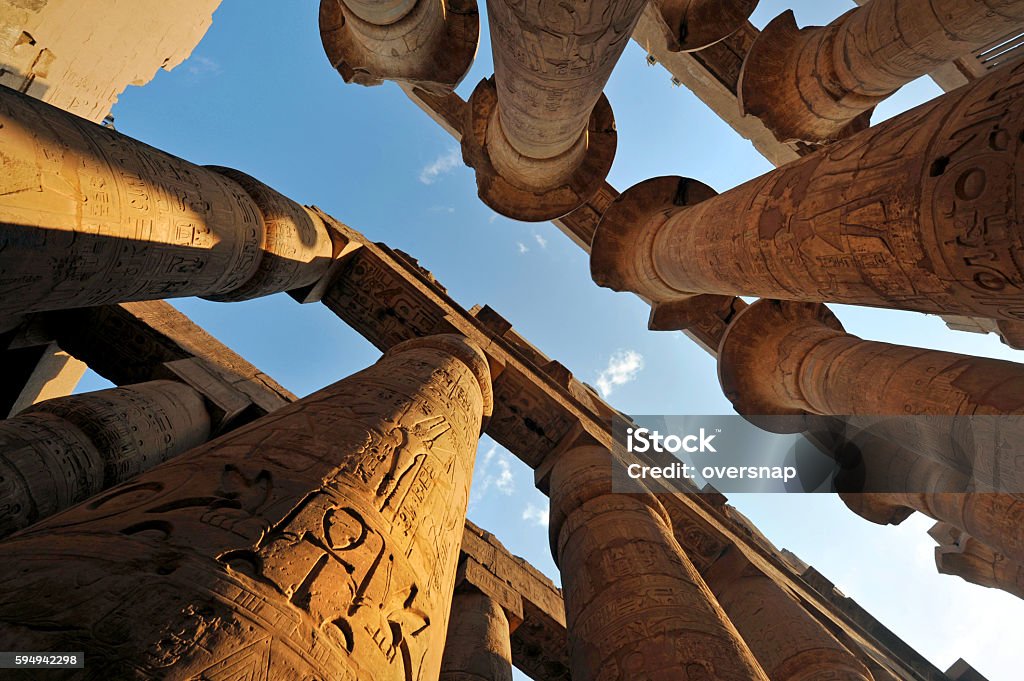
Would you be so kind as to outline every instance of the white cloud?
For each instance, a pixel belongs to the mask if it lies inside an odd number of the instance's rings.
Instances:
[[[619,350],[611,356],[605,369],[601,371],[596,380],[596,384],[603,397],[608,397],[613,391],[615,387],[624,385],[634,380],[644,365],[643,357],[638,352],[631,350]]]
[[[537,526],[547,527],[549,524],[549,509],[538,507],[529,502],[522,512],[522,519],[530,522]]]
[[[498,216],[497,214],[493,214],[489,216],[488,220],[489,224],[492,224],[497,220]]]
[[[188,73],[194,76],[199,76],[208,74],[213,75],[220,73],[222,69],[218,62],[203,56],[194,55],[187,61],[186,66]]]
[[[517,242],[518,251],[520,254],[524,254],[528,252],[530,250],[529,249],[525,244],[521,242]]]
[[[497,445],[492,445],[478,460],[471,491],[470,506],[473,507],[481,501],[493,490],[504,496],[511,496],[515,490],[515,482],[510,462],[510,455],[504,451],[498,451]]]
[[[548,242],[543,236],[537,233],[534,233],[534,237],[537,243],[542,249],[546,249]]]
[[[458,148],[452,147],[445,153],[438,157],[433,161],[422,168],[419,175],[419,179],[423,184],[428,185],[432,184],[442,175],[446,174],[461,164],[461,156]]]

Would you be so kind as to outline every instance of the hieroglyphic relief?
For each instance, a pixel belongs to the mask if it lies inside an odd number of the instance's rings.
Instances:
[[[0,292],[0,315],[136,300],[224,292],[237,288],[251,277],[259,263],[264,227],[258,208],[236,183],[208,170],[190,164],[107,129],[5,88],[0,91],[0,166]]]
[[[2,537],[85,499],[206,441],[210,433],[210,419],[200,395],[186,385],[169,381],[153,381],[138,385],[52,399],[33,405],[15,417],[0,422],[0,477],[7,482],[0,483],[0,532]]]
[[[592,270],[596,280],[613,288],[631,290],[657,301],[682,299],[693,293],[744,295],[813,302],[824,301],[1019,320],[1024,312],[1024,264],[1014,229],[1024,208],[1009,179],[1019,170],[1023,140],[1012,130],[1024,112],[1024,64],[996,71],[972,85],[953,92],[717,196],[684,207],[668,205],[640,225],[628,225],[615,217],[616,208],[645,187],[644,182],[623,193],[606,214],[595,237],[593,257],[603,264]]]
[[[492,402],[487,361],[477,348],[458,336],[433,336],[397,346],[372,367],[142,475],[66,513],[56,515],[0,547],[0,615],[2,644],[24,649],[67,647],[92,651],[92,665],[108,674],[157,679],[226,678],[315,678],[347,680],[418,681],[437,677],[477,438]],[[41,590],[69,594],[63,602],[33,597]],[[72,576],[60,564],[72,559],[78,568]]]

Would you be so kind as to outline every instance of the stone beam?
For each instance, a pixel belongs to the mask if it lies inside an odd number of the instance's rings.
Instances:
[[[0,373],[4,378],[3,385],[0,389],[0,415],[13,416],[35,403],[56,397],[68,395],[72,393],[86,370],[86,365],[62,350],[55,342],[41,344],[0,351]]]
[[[939,573],[957,576],[969,582],[991,588],[997,588],[1024,599],[1024,563],[1012,560],[990,546],[959,528],[946,522],[939,522],[928,531],[939,545],[935,548],[935,562]]]

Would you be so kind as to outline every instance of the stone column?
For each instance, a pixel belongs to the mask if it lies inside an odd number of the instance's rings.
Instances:
[[[929,534],[940,544],[935,549],[935,564],[940,573],[958,576],[966,581],[990,588],[997,588],[1012,594],[1020,598],[1024,598],[1024,563],[1010,560],[987,545],[948,523],[938,523],[930,529]]]
[[[998,446],[1001,440],[1019,441],[1024,427],[1024,364],[864,340],[844,332],[839,322],[824,305],[761,300],[737,314],[719,345],[719,377],[724,391],[738,413],[748,417],[817,415],[846,417],[851,433],[870,433],[878,437],[882,446],[903,445],[926,459],[961,474],[969,481],[965,489],[1024,492],[1024,468],[1017,463],[1014,448]],[[796,432],[806,427],[801,418],[760,420],[757,424],[772,430]],[[927,491],[931,488],[912,489],[897,483],[897,490]]]
[[[510,624],[504,610],[498,601],[472,587],[454,593],[439,681],[512,681]]]
[[[151,381],[131,386],[49,399],[0,424],[0,538],[86,499],[205,442],[210,437],[210,416],[199,393],[186,385],[172,381]]]
[[[15,417],[0,422],[0,538],[71,506],[207,441],[211,430],[211,420],[201,395],[190,387],[173,381],[159,380],[130,386],[47,400],[30,407]]]
[[[791,9],[778,16],[762,30],[744,60],[739,87],[742,112],[760,117],[780,141],[828,142],[839,138],[852,126],[863,129],[874,106],[907,83],[992,42],[1019,32],[1024,26],[1024,0],[873,0],[841,16],[827,26],[798,29]]]
[[[439,94],[451,92],[461,81],[473,64],[479,40],[479,17],[476,0],[321,0],[319,8],[319,30],[327,57],[346,82],[369,86],[379,85],[386,80],[398,81]]]
[[[563,583],[572,678],[576,681],[605,681],[650,678],[723,679],[768,681],[766,676],[672,534],[667,514],[652,494],[613,494],[611,488],[611,459],[606,449],[598,447],[579,447],[561,455],[551,471],[551,540]]]
[[[494,79],[480,82],[470,99],[470,117],[462,139],[465,162],[476,169],[480,198],[497,212],[520,220],[543,221],[563,216],[593,196],[606,176],[615,152],[614,120],[602,91],[637,22],[646,0],[596,0],[592,2],[542,3],[521,3],[510,0],[488,0],[487,10],[494,61]]]
[[[0,180],[0,320],[28,312],[192,295],[238,299],[304,287],[319,280],[331,262],[332,246],[327,229],[314,214],[248,177],[245,188],[223,174],[185,162],[125,136],[8,89],[0,87],[0,151],[5,161]],[[269,205],[275,212],[264,216],[263,209]],[[246,177],[232,170],[235,179]]]
[[[758,0],[654,0],[669,32],[668,50],[675,52],[687,52],[698,51],[714,44],[733,34],[746,22],[758,4]]]
[[[18,650],[86,650],[88,669],[102,669],[109,678],[144,675],[168,679],[216,678],[249,670],[273,678],[320,678],[340,681],[429,679],[438,677],[478,435],[492,404],[488,363],[481,350],[461,336],[438,335],[394,345],[375,365],[142,475],[0,544],[0,612],[4,644]]]
[[[725,612],[750,648],[759,663],[772,681],[873,681],[869,670],[800,604],[786,589],[754,566],[736,549],[732,548],[704,572],[703,577]]]
[[[1024,141],[1019,134],[1019,122],[1024,116],[1024,62],[997,70],[972,84],[716,196],[702,183],[678,178],[654,178],[630,188],[611,205],[597,228],[590,261],[594,281],[615,290],[631,290],[654,302],[680,300],[701,293],[756,296],[775,299],[834,302],[1015,320],[1024,319],[1024,269],[1019,228],[1024,212],[1024,198],[1014,179],[1024,174]]]

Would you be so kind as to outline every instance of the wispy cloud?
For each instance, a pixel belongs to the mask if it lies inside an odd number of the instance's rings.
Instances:
[[[185,64],[186,69],[189,74],[193,76],[215,75],[221,73],[222,69],[219,63],[214,60],[204,56],[194,55],[189,58]]]
[[[523,510],[521,518],[537,526],[547,527],[549,524],[549,509],[545,508],[541,508],[529,502]]]
[[[596,384],[603,397],[608,397],[616,387],[624,385],[634,380],[644,365],[643,357],[638,352],[631,350],[619,350],[611,356],[605,369],[600,372],[596,380]]]
[[[520,254],[524,254],[528,252],[529,252],[529,248],[522,242],[517,242],[518,251]]]
[[[428,185],[432,184],[441,176],[449,172],[461,164],[461,156],[458,148],[453,147],[422,168],[419,175],[419,179],[423,184]]]
[[[495,223],[495,222],[499,216],[496,214],[491,214],[488,219],[488,223],[491,224]]]
[[[503,451],[498,451],[497,445],[493,445],[479,458],[474,476],[469,505],[473,507],[485,498],[492,490],[504,496],[511,496],[515,490],[515,482],[510,463],[510,455]]]
[[[547,239],[538,233],[534,233],[534,237],[537,243],[541,249],[546,249],[548,243]]]

